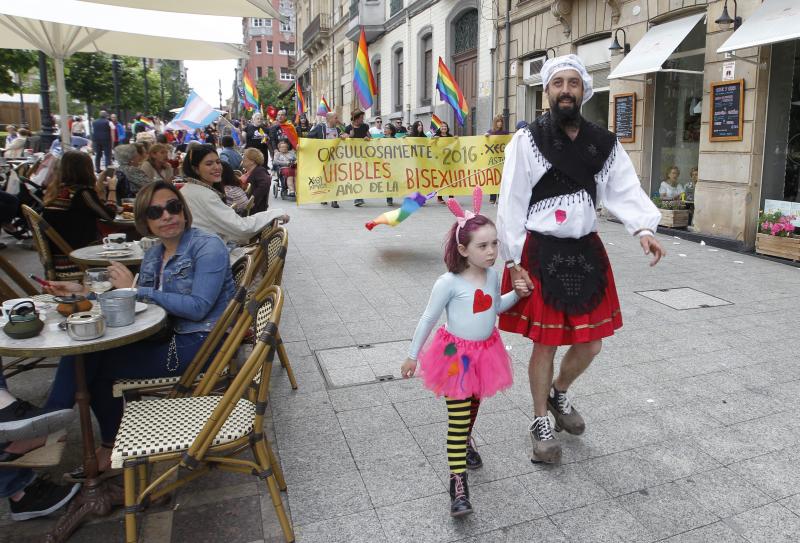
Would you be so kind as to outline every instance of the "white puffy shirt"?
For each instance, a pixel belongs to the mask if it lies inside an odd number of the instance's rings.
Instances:
[[[527,129],[523,128],[516,132],[505,150],[505,159],[498,205],[497,224],[501,257],[506,261],[520,262],[528,230],[561,238],[579,238],[597,230],[596,210],[590,196],[584,190],[568,195],[555,197],[529,207],[533,187],[552,166],[535,148]],[[630,234],[652,233],[656,231],[661,215],[659,211],[642,189],[631,160],[620,143],[616,142],[615,147],[601,171],[595,177],[597,188],[597,201],[615,216],[621,220]]]

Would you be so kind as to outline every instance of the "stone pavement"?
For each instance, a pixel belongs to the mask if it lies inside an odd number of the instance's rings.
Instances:
[[[587,421],[587,432],[579,438],[563,435],[564,459],[557,467],[530,464],[527,430],[532,410],[527,378],[528,341],[504,334],[514,362],[515,385],[484,403],[474,432],[485,466],[469,475],[476,513],[460,521],[449,518],[444,440],[446,421],[445,403],[422,388],[418,379],[349,384],[378,376],[395,375],[435,278],[445,270],[441,260],[442,239],[452,217],[443,206],[432,205],[399,227],[364,230],[363,223],[385,210],[377,200],[358,210],[346,201],[339,210],[312,206],[291,210],[290,245],[283,282],[288,296],[280,328],[301,388],[291,392],[284,374],[276,368],[272,388],[270,433],[286,474],[288,492],[284,495],[300,542],[628,542],[795,542],[800,540],[800,379],[796,309],[800,306],[800,269],[659,235],[670,255],[652,269],[636,244],[618,224],[601,221],[600,229],[613,264],[626,324],[569,393]],[[282,540],[265,486],[244,476],[218,473],[178,491],[172,503],[141,515],[144,542],[191,541],[241,543]],[[676,310],[636,292],[687,287],[732,303],[716,307]],[[12,523],[3,512],[0,541],[39,541],[52,519]],[[80,529],[73,541],[121,541],[121,512]],[[50,373],[41,371],[11,379],[10,384],[19,395],[39,402],[46,394]],[[39,271],[34,254],[11,247],[5,251],[26,270]],[[79,462],[75,447],[55,474]]]

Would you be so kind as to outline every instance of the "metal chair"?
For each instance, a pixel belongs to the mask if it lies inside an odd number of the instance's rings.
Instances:
[[[263,431],[270,372],[272,368],[276,335],[283,303],[280,287],[273,286],[258,293],[249,305],[245,314],[255,324],[257,339],[255,347],[238,374],[222,396],[213,396],[205,393],[214,380],[208,372],[192,397],[159,399],[131,404],[124,414],[112,453],[112,468],[123,468],[124,481],[126,542],[137,542],[137,513],[150,502],[159,498],[214,469],[254,475],[265,480],[286,541],[293,542],[295,538],[292,526],[284,508],[279,490],[286,488],[281,468]],[[162,474],[149,483],[146,475],[148,467],[160,463],[169,466]],[[256,381],[255,403],[244,397]],[[253,459],[238,456],[250,452]]]

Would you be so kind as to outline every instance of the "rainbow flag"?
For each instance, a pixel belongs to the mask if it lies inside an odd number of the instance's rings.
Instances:
[[[148,130],[156,128],[155,127],[154,122],[149,118],[144,116],[139,117],[139,121],[148,127]]]
[[[465,118],[469,113],[469,109],[464,96],[454,78],[441,57],[439,57],[438,71],[436,87],[439,91],[441,99],[448,104],[454,109],[459,125],[463,126]]]
[[[432,116],[430,126],[431,132],[434,134],[438,133],[439,130],[443,123],[443,121],[434,113]]]
[[[372,230],[376,226],[380,224],[384,224],[392,227],[396,226],[418,210],[436,193],[432,192],[427,196],[415,191],[410,195],[405,197],[400,208],[390,211],[384,213],[372,220],[366,223],[365,226],[368,230]]]
[[[365,33],[362,26],[361,30],[354,72],[354,77],[353,81],[354,91],[357,96],[362,109],[366,110],[372,106],[374,99],[377,95],[377,89],[369,61],[368,51]]]
[[[249,72],[245,70],[243,76],[244,96],[246,104],[249,104],[248,110],[259,107],[259,99],[257,87],[250,76]]]
[[[295,91],[296,89],[296,116],[298,119],[300,115],[306,113],[307,109],[306,102],[304,97],[302,91],[299,81],[296,80]]]
[[[317,115],[324,116],[331,111],[331,109],[328,104],[324,96],[324,94],[321,98],[320,102],[317,109]]]

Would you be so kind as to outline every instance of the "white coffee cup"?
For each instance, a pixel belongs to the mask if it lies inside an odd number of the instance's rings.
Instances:
[[[24,302],[33,302],[32,298],[18,298],[16,299],[11,299],[7,300],[2,303],[2,315],[4,319],[8,320],[11,312],[14,306],[19,303]]]
[[[102,239],[103,245],[106,246],[115,247],[124,244],[127,240],[127,235],[124,233],[114,233],[110,234]]]

